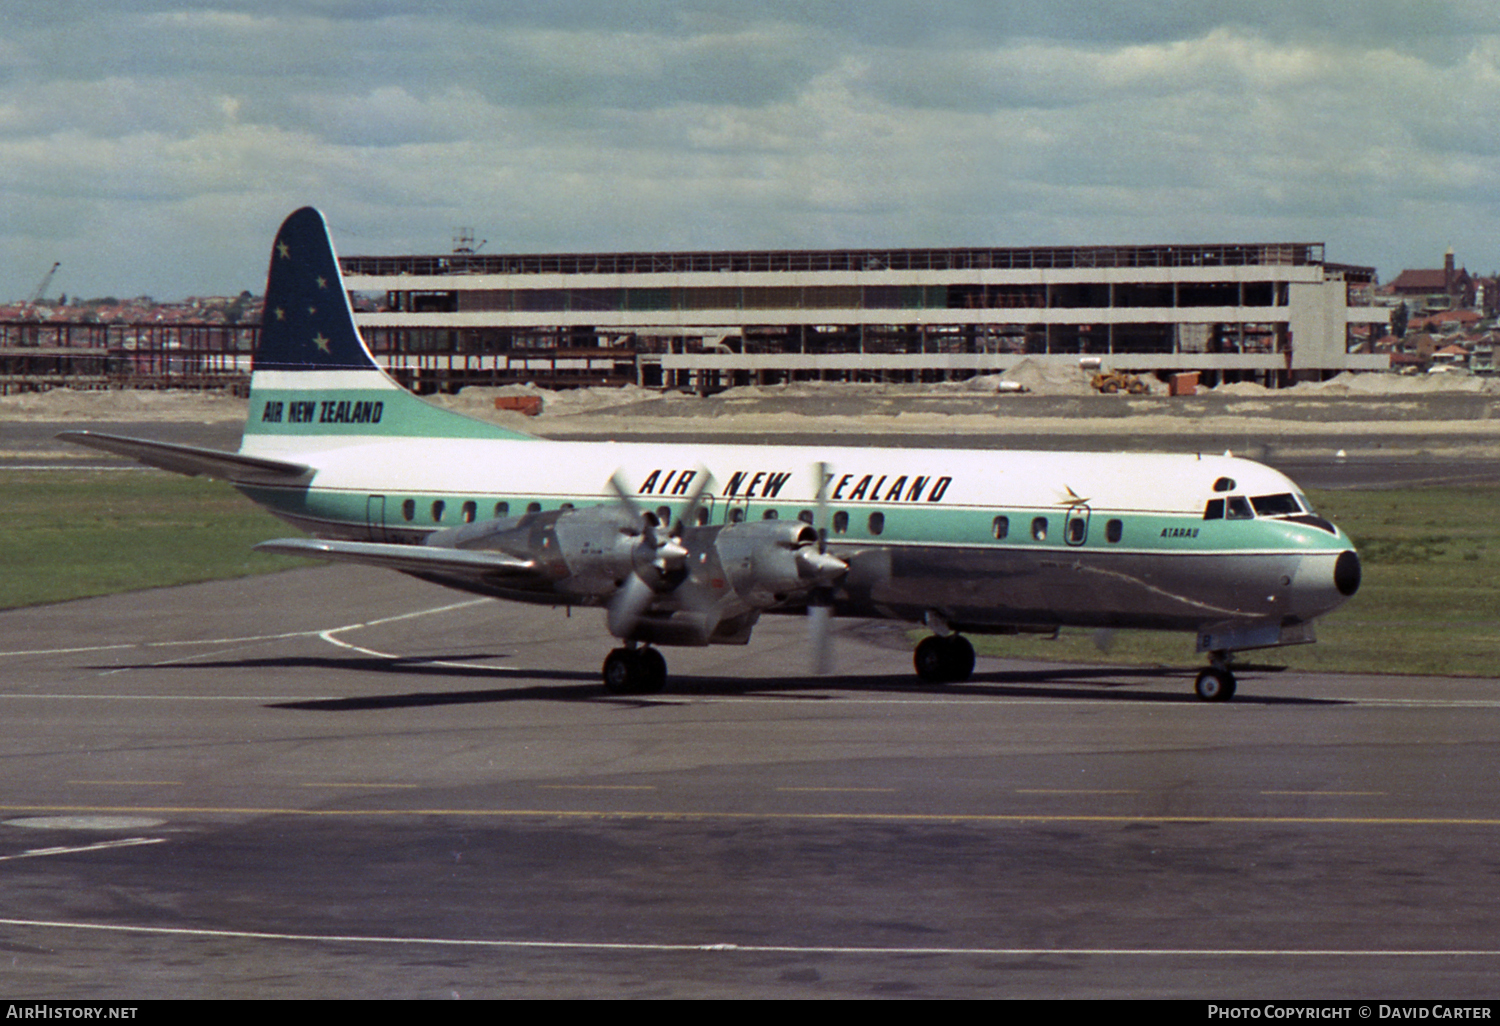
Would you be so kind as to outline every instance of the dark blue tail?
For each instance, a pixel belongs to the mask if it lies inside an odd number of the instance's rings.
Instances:
[[[253,362],[254,370],[333,370],[376,369],[377,365],[358,333],[323,215],[310,206],[293,212],[282,224],[273,247],[268,274],[260,338]]]

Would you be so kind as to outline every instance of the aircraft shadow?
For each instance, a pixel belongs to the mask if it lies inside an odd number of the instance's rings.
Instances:
[[[934,686],[917,681],[912,674],[799,676],[746,679],[674,676],[669,681],[667,694],[740,696],[775,693],[787,698],[813,701],[838,700],[825,694],[795,694],[815,690],[876,691],[927,696],[947,695],[970,697],[1071,699],[1163,703],[1201,703],[1190,687],[1197,668],[1128,667],[1056,668],[975,673],[966,683]],[[1232,701],[1237,704],[1280,705],[1346,705],[1343,700],[1247,694],[1242,680],[1241,690]],[[1173,691],[1145,690],[1140,685],[1163,680],[1182,682],[1182,688]]]
[[[398,675],[407,682],[415,678],[526,683],[531,686],[499,687],[454,691],[414,691],[268,703],[268,708],[334,712],[529,701],[574,702],[609,702],[627,706],[670,704],[675,697],[777,697],[792,701],[838,701],[829,690],[910,695],[1168,703],[1199,703],[1189,684],[1196,668],[1150,667],[1056,667],[980,672],[963,684],[929,685],[917,681],[911,673],[804,675],[746,678],[673,675],[662,695],[618,696],[605,694],[596,672],[523,668],[443,665],[463,661],[504,657],[494,652],[395,658],[360,656],[277,657],[196,662],[169,666],[146,664],[124,668],[160,671],[209,668],[287,671],[300,669]],[[1254,694],[1252,681],[1248,694],[1243,688],[1233,701],[1241,705],[1346,705],[1342,700]],[[1178,681],[1183,685],[1170,691],[1143,688],[1161,681]]]

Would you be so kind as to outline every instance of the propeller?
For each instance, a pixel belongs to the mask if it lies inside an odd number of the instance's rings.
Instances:
[[[641,539],[632,552],[633,570],[609,602],[606,621],[612,635],[624,639],[633,633],[641,618],[659,595],[674,590],[687,575],[688,549],[679,542],[685,525],[694,518],[702,496],[711,482],[711,476],[706,469],[699,468],[700,479],[681,517],[670,531],[663,531],[656,515],[642,509],[627,489],[618,470],[610,479],[609,484],[617,498],[640,528]]]
[[[833,672],[834,666],[831,642],[831,618],[833,599],[832,588],[825,585],[813,589],[808,596],[807,617],[812,674],[825,675]],[[814,526],[818,536],[816,559],[822,564],[833,557],[827,557],[828,518],[827,513],[827,485],[829,480],[828,463],[819,461],[814,467],[817,488]]]

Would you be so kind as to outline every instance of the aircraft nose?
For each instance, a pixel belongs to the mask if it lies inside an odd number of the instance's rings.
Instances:
[[[1311,619],[1335,609],[1358,591],[1362,575],[1359,557],[1352,549],[1335,554],[1328,553],[1304,557],[1294,576],[1292,584],[1292,599],[1293,613],[1301,619]]]

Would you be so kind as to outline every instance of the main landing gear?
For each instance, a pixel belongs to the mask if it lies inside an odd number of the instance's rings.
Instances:
[[[1195,693],[1201,700],[1213,702],[1227,702],[1234,696],[1236,689],[1236,679],[1228,665],[1229,652],[1216,652],[1211,654],[1211,664],[1198,673],[1195,683]]]
[[[960,634],[932,635],[924,639],[917,645],[914,654],[914,665],[917,674],[922,681],[929,684],[960,683],[968,680],[974,670],[975,654],[971,643]]]
[[[642,647],[625,647],[612,650],[607,656],[602,669],[603,685],[610,695],[634,695],[658,693],[664,688],[667,676],[667,667],[665,659],[657,649]]]

